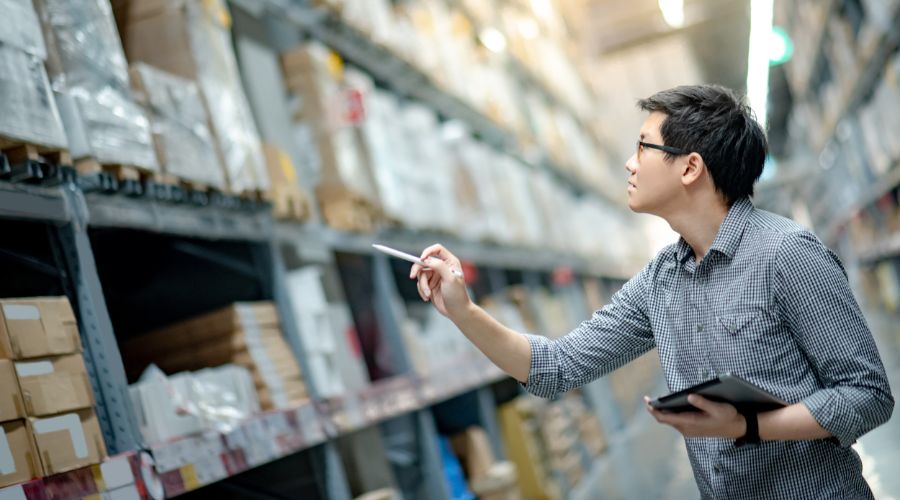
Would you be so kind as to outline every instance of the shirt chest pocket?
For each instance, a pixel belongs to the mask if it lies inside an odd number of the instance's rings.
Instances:
[[[763,308],[740,308],[726,311],[717,315],[714,319],[715,350],[718,358],[723,360],[734,359],[738,360],[751,359],[760,359],[760,354],[772,352],[772,348],[780,341],[778,322],[776,316]]]

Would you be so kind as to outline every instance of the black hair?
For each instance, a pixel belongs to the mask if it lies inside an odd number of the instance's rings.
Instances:
[[[762,173],[768,148],[765,132],[757,121],[754,113],[741,96],[729,89],[718,85],[703,85],[681,86],[659,92],[648,98],[638,100],[637,104],[640,109],[651,112],[661,112],[667,115],[661,126],[660,132],[665,145],[691,152],[697,152],[703,159],[709,170],[716,188],[731,203],[739,199],[753,195],[754,185]],[[671,161],[675,155],[665,153],[665,161]]]

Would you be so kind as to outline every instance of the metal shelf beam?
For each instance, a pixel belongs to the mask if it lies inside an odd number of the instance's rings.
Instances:
[[[0,182],[0,217],[55,222],[66,222],[71,220],[73,216],[70,206],[66,203],[66,198],[62,187],[46,187],[34,185]]]
[[[90,226],[141,230],[153,232],[210,239],[264,241],[270,238],[272,230],[272,217],[269,209],[264,206],[258,208],[232,209],[223,207],[165,203],[147,198],[135,198],[119,195],[109,195],[92,193],[85,195],[87,215],[87,222]]]

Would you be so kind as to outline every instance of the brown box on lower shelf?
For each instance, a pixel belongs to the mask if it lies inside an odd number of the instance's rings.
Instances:
[[[93,391],[90,384],[87,371],[81,353],[55,357],[15,362],[15,370],[28,416],[47,416],[82,409],[92,408],[94,404]]]
[[[0,300],[0,358],[23,359],[81,352],[81,347],[76,320],[72,309],[66,297],[37,297]]]
[[[13,362],[9,360],[0,359],[0,422],[4,422],[22,418],[26,416],[24,405],[16,375]]]
[[[107,456],[105,445],[96,415],[91,408],[75,412],[43,418],[31,417],[27,419],[28,429],[33,438],[44,476],[56,474],[98,463]]]
[[[15,420],[7,422],[0,423],[0,488],[32,479],[41,476],[41,468],[38,457],[34,447],[34,443],[24,420]]]

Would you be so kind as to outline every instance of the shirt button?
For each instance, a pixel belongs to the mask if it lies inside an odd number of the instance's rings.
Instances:
[[[721,472],[721,467],[719,465],[715,465],[714,467],[714,471],[716,474],[720,474]]]
[[[696,328],[696,330],[698,333],[703,331],[703,326],[702,324],[698,324]]]

